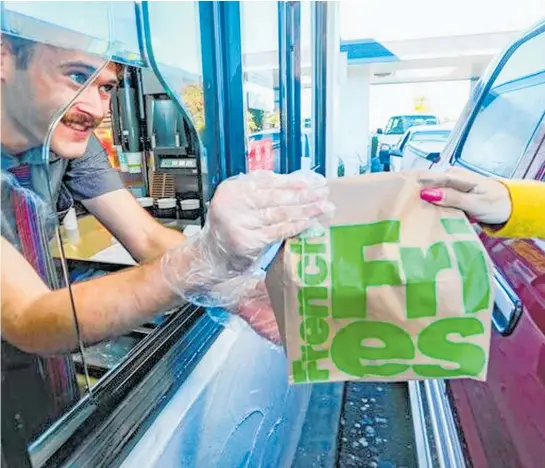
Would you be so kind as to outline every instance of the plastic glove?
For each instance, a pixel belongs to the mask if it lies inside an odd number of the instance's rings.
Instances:
[[[476,221],[484,224],[497,225],[506,223],[510,218],[512,211],[512,205],[508,189],[501,182],[461,168],[452,167],[444,172],[422,171],[417,178],[422,186],[420,195],[421,199],[437,205],[461,209],[470,217]]]
[[[286,175],[281,175],[265,171],[260,171],[231,178],[219,185],[211,202],[206,224],[200,234],[186,240],[182,246],[166,254],[163,258],[163,272],[168,285],[174,293],[190,302],[207,306],[231,306],[247,295],[248,290],[255,286],[251,282],[238,280],[241,275],[251,278],[259,272],[256,268],[252,273],[251,268],[267,246],[294,236],[309,228],[316,219],[333,212],[333,205],[327,201],[328,191],[325,178],[313,172],[298,172]]]
[[[266,171],[259,171],[229,179],[219,186],[210,207],[208,219],[207,241],[215,248],[214,254],[218,260],[222,261],[235,271],[243,271],[255,261],[265,247],[275,242],[295,236],[310,226],[313,219],[333,211],[333,206],[326,200],[329,193],[324,177],[314,172],[296,172],[285,176]]]

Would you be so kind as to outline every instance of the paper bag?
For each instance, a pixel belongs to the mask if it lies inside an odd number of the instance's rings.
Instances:
[[[472,226],[463,213],[457,210],[437,207],[420,200],[416,175],[410,173],[382,173],[330,180],[330,199],[336,206],[335,216],[321,234],[288,240],[268,270],[266,284],[288,358],[289,381],[295,383],[358,380],[381,381],[401,381],[415,379],[467,377],[482,380],[486,379],[493,302],[491,262]]]

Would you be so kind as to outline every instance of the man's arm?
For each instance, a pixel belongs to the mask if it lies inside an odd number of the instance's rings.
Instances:
[[[11,244],[2,237],[1,248],[2,328],[2,337],[14,345],[27,352],[46,355],[74,350],[77,344],[73,311],[68,289],[50,291],[30,265]],[[173,302],[175,297],[165,280],[159,259],[142,266],[72,286],[78,320],[84,343],[92,343],[127,332],[135,326],[148,320]],[[189,252],[178,261],[182,271],[189,268],[191,252]]]
[[[146,262],[159,257],[167,251],[181,244],[184,240],[183,234],[179,231],[162,226],[145,210],[139,204],[129,191],[125,189],[119,189],[82,202],[87,209],[126,247],[134,258],[140,262]]]
[[[267,246],[297,235],[310,227],[312,220],[332,211],[334,207],[327,200],[328,191],[323,177],[315,173],[295,173],[281,176],[270,172],[255,172],[222,182],[218,188],[210,206],[208,228],[196,237],[157,259],[138,267],[109,276],[74,285],[72,291],[82,338],[86,342],[94,342],[129,331],[137,324],[148,320],[159,310],[171,304],[178,298],[219,307],[235,304],[257,287],[255,281],[246,282],[244,276],[248,273],[251,280],[255,272],[248,268],[253,265]],[[2,237],[1,247],[2,337],[25,351],[47,354],[75,349],[76,340],[70,296],[66,289],[50,291],[40,279],[26,260]]]
[[[155,221],[138,203],[125,187],[118,173],[112,169],[107,159],[107,154],[97,138],[93,135],[90,140],[85,155],[81,158],[71,160],[63,180],[75,200],[81,201],[85,207],[101,221],[106,227],[129,251],[134,258],[141,262],[149,261],[183,242],[183,235],[175,230],[166,228]]]

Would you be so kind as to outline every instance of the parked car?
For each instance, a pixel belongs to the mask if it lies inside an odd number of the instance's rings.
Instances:
[[[280,130],[276,128],[257,132],[249,136],[249,141],[260,141],[268,139],[272,140],[274,160],[274,168],[275,172],[280,172]],[[314,155],[311,151],[311,130],[306,126],[302,132],[302,167],[313,168],[315,167]],[[357,168],[361,174],[368,171],[368,164],[357,156],[351,159],[338,157],[337,166],[337,174],[340,178],[345,175],[346,167],[348,164]]]
[[[404,115],[398,115],[390,117],[384,129],[377,129],[378,143],[378,151],[389,149],[397,144],[400,139],[408,129],[414,126],[429,125],[435,125],[439,124],[439,120],[437,116],[429,114],[408,114]]]
[[[447,387],[463,441],[462,446],[473,467],[537,468],[545,466],[545,239],[491,239],[476,226],[494,264],[495,302],[488,381],[483,383],[466,380],[449,382]],[[443,153],[442,160],[491,177],[545,180],[545,22],[542,22],[510,46],[479,82]]]
[[[434,163],[438,161],[440,154],[447,142],[452,130],[452,126],[442,125],[426,125],[422,126],[416,126],[409,128],[401,138],[396,145],[388,149],[384,149],[379,152],[379,158],[381,163],[385,166],[385,170],[391,170],[395,172],[403,170],[418,169],[427,169]]]

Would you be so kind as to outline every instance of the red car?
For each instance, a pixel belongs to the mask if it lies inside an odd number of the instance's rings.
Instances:
[[[439,449],[439,457],[446,463],[441,466],[462,466],[469,461],[474,468],[545,468],[545,239],[492,239],[481,233],[482,240],[495,264],[495,304],[488,380],[484,383],[466,380],[430,383],[422,384],[420,390],[425,392],[435,385],[439,389],[435,394],[454,409],[454,418],[438,418],[433,431],[437,443],[442,426],[446,438]],[[542,22],[509,47],[478,84],[442,155],[442,160],[492,177],[545,180],[545,22]],[[429,395],[428,402],[433,407],[433,399]],[[545,213],[537,214],[545,221]]]

